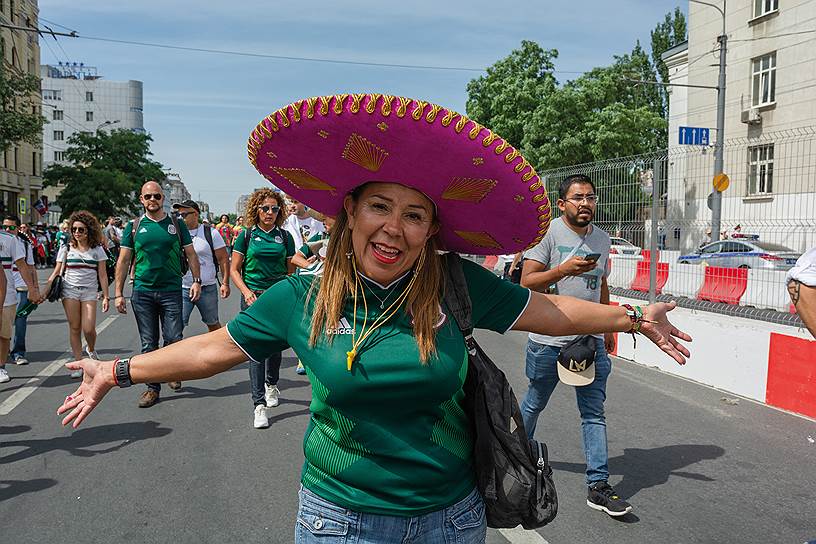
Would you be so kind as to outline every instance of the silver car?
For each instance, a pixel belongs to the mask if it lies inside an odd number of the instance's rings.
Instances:
[[[793,267],[801,254],[783,245],[763,241],[746,239],[733,239],[715,242],[702,247],[693,254],[680,256],[677,261],[682,264],[704,264],[708,266],[735,268],[787,270]]]
[[[611,242],[610,253],[612,254],[634,256],[641,254],[641,248],[633,244],[624,238],[611,236],[610,238]]]

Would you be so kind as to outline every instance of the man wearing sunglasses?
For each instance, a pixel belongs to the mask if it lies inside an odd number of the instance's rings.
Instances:
[[[199,262],[186,224],[163,211],[164,196],[160,185],[154,181],[148,181],[141,188],[140,201],[146,211],[143,216],[126,224],[122,237],[119,256],[116,267],[115,304],[119,313],[126,313],[126,304],[123,291],[132,257],[134,261],[134,282],[131,301],[141,341],[141,352],[146,353],[159,348],[159,327],[165,346],[182,339],[183,326],[182,317],[182,277],[185,273],[184,266],[188,262],[192,281],[189,293],[190,301],[197,301],[200,295],[201,279]],[[160,383],[151,383],[139,399],[139,407],[146,408],[154,405],[158,400],[161,387]],[[177,390],[181,388],[181,382],[169,382],[171,389]]]
[[[226,298],[230,295],[229,274],[229,258],[224,239],[217,229],[199,222],[200,214],[199,204],[191,199],[172,205],[186,225],[190,233],[199,262],[201,271],[201,295],[197,301],[190,300],[189,291],[193,284],[192,272],[188,271],[182,279],[183,325],[187,326],[194,306],[198,308],[202,320],[210,332],[221,327],[218,310],[218,297]],[[222,279],[219,288],[218,281],[218,270]]]

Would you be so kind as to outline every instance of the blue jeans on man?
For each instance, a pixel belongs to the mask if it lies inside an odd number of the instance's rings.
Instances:
[[[13,344],[8,359],[12,362],[19,358],[24,358],[26,354],[26,343],[27,321],[28,315],[22,317],[16,316],[14,324],[14,333]],[[17,309],[22,308],[28,301],[28,290],[20,290],[16,292],[18,296]]]
[[[183,333],[182,312],[182,290],[164,292],[160,291],[147,291],[134,289],[131,296],[131,302],[141,341],[141,353],[146,353],[158,349],[160,327],[164,346],[180,341]],[[148,383],[148,388],[157,392],[161,389],[161,383]]]
[[[198,308],[202,320],[205,325],[214,325],[219,323],[218,305],[219,293],[219,286],[216,284],[202,286],[199,299],[194,302],[190,300],[190,288],[182,288],[182,317],[184,328],[189,324],[189,319],[194,308]]]
[[[609,479],[607,439],[604,406],[606,396],[606,383],[611,370],[611,361],[606,352],[603,339],[596,338],[595,379],[590,385],[575,387],[575,391],[582,424],[582,436],[587,466],[586,473],[586,485],[601,481],[605,481]],[[529,438],[533,438],[539,414],[545,409],[552,394],[559,382],[557,370],[557,358],[561,348],[542,344],[529,340],[526,355],[526,374],[529,380],[529,388],[521,404],[520,409]]]

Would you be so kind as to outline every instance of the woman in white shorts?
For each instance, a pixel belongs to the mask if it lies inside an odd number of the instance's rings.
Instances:
[[[103,290],[102,310],[107,313],[109,306],[109,286],[106,269],[107,255],[102,245],[102,233],[99,221],[88,211],[77,211],[70,216],[69,223],[70,227],[68,243],[60,246],[55,268],[48,281],[47,293],[52,281],[59,275],[63,275],[62,301],[69,326],[70,344],[75,361],[83,359],[81,334],[85,335],[86,353],[89,358],[98,359],[95,349],[96,337],[96,314],[98,285]],[[74,371],[70,377],[82,378],[82,371]]]

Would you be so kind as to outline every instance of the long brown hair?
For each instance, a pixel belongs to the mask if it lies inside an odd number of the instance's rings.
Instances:
[[[355,278],[351,259],[354,258],[351,231],[348,227],[348,217],[344,208],[337,216],[328,245],[323,276],[315,279],[307,297],[307,303],[317,289],[309,341],[310,346],[314,346],[325,331],[336,326],[341,316],[346,300],[355,295]],[[435,234],[426,243],[424,265],[412,272],[418,275],[405,304],[410,310],[413,317],[413,328],[422,363],[426,364],[436,350],[435,329],[439,317],[443,280],[442,262],[438,252],[440,245]],[[326,335],[330,344],[334,336]]]
[[[74,222],[82,222],[86,227],[89,247],[92,248],[102,245],[102,232],[100,224],[96,217],[91,213],[85,210],[80,210],[72,213],[68,220],[69,224],[69,233],[70,237],[69,242],[72,247],[77,247],[77,243],[74,234],[72,230]]]
[[[245,221],[245,226],[250,229],[259,223],[259,213],[258,208],[266,199],[271,198],[275,200],[280,208],[275,221],[275,226],[281,227],[287,215],[284,199],[281,194],[268,188],[262,188],[257,190],[251,195],[246,204]]]

